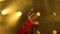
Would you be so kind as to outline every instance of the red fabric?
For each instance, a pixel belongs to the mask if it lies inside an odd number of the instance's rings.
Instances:
[[[34,21],[33,23],[32,19],[29,18],[28,21],[25,22],[25,27],[22,26],[20,30],[19,29],[18,34],[32,34],[32,29],[30,28],[34,25]]]
[[[25,34],[25,28],[23,27],[21,27],[17,34]]]

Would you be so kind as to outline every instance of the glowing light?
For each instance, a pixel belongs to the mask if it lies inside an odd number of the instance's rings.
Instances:
[[[3,15],[9,14],[14,12],[15,10],[16,12],[16,8],[13,7],[13,6],[9,6],[5,8],[1,13]]]
[[[9,15],[7,19],[8,25],[12,26],[16,25],[17,22],[20,18],[22,14],[22,12],[14,12],[16,13],[10,15],[10,17]]]
[[[55,30],[53,30],[53,34],[57,34],[57,31]]]
[[[56,16],[56,12],[53,12],[53,15]]]
[[[6,15],[8,13],[6,11],[2,11],[1,13],[2,15]]]
[[[20,17],[22,14],[22,12],[19,11],[18,14]]]
[[[3,2],[5,0],[0,0],[0,2]]]
[[[40,16],[40,12],[36,12],[38,13],[35,15]]]
[[[4,15],[16,12],[18,8],[16,4],[13,2],[11,4],[7,6],[4,10],[2,10],[1,14]]]
[[[40,31],[37,31],[37,34],[40,34]]]

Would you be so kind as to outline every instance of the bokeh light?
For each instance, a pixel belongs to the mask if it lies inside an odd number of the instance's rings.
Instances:
[[[8,16],[7,20],[7,24],[11,26],[15,26],[20,18],[22,14],[22,12],[15,12],[15,13]]]
[[[35,15],[40,16],[40,12],[36,12],[38,13]]]
[[[56,16],[56,12],[53,12],[53,15]]]
[[[57,31],[55,30],[53,30],[53,34],[57,34]]]
[[[0,2],[6,1],[4,0],[0,0]]]

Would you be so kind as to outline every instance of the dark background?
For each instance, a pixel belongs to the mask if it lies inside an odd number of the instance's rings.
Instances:
[[[41,34],[51,34],[53,30],[55,30],[60,31],[60,0],[6,0],[4,2],[0,2],[0,13],[6,6],[7,8],[7,4],[8,5],[12,2],[17,2],[16,5],[18,5],[19,8],[16,10],[19,10],[23,11],[23,14],[21,18],[18,22],[18,26],[11,29],[12,30],[15,30],[13,31],[12,31],[13,33],[16,29],[17,31],[20,27],[21,25],[22,27],[22,25],[27,19],[27,17],[26,17],[29,12],[30,12],[33,7],[34,10],[33,11],[34,13],[38,11],[42,14],[40,15],[42,16],[38,17],[37,21],[39,21],[40,25],[39,31],[40,29]],[[26,1],[26,4],[23,8],[19,9],[21,4],[21,1],[22,1],[23,6],[25,2],[23,1]],[[55,16],[54,17],[53,12],[56,12],[57,15]],[[31,3],[31,1],[32,1],[32,2]],[[22,9],[23,10],[21,10],[21,9]],[[14,29],[14,28],[15,28],[15,29]]]

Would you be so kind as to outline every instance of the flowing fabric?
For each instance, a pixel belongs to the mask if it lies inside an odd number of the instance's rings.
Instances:
[[[30,17],[28,20],[28,21],[25,22],[25,28],[23,25],[18,32],[18,34],[32,34],[32,27],[34,24],[34,23]]]

